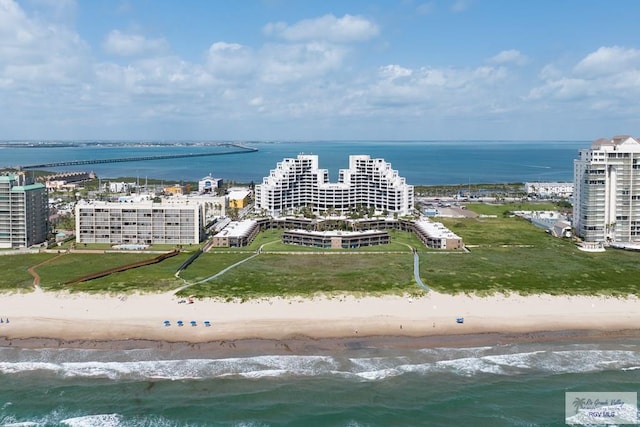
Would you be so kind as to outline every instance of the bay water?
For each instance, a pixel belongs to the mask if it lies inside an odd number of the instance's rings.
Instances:
[[[162,179],[168,182],[196,181],[210,174],[216,178],[243,183],[258,183],[285,158],[295,157],[299,154],[315,154],[319,156],[319,167],[328,170],[331,182],[337,181],[339,169],[348,169],[348,155],[362,154],[385,159],[411,185],[428,185],[482,183],[502,183],[536,181],[573,181],[573,160],[577,158],[579,149],[590,147],[588,141],[332,141],[311,142],[242,142],[259,151],[215,156],[153,160],[117,163],[107,163],[48,168],[53,171],[93,171],[101,178],[133,177]],[[122,143],[115,145],[104,143],[76,143],[69,146],[57,147],[44,146],[37,148],[15,145],[4,147],[0,144],[0,168],[60,161],[125,158],[160,155],[223,152],[229,148],[218,148],[198,143]]]

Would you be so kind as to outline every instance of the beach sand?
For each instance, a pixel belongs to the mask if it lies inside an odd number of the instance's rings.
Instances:
[[[0,298],[0,346],[70,346],[100,348],[174,347],[180,345],[226,345],[243,342],[242,347],[255,350],[263,346],[265,351],[279,345],[286,351],[314,347],[375,343],[385,345],[432,346],[443,345],[490,345],[502,342],[562,339],[585,337],[594,338],[627,335],[638,336],[640,328],[640,301],[637,297],[617,298],[600,296],[496,295],[485,297],[431,293],[421,298],[394,296],[357,298],[353,296],[282,299],[274,298],[243,302],[224,302],[216,300],[196,300],[191,304],[169,293],[115,296],[43,292],[39,290],[29,293],[3,294]],[[457,323],[457,317],[464,317],[464,323]],[[185,326],[177,326],[180,319]]]

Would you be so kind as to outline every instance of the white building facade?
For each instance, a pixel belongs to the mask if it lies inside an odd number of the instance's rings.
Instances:
[[[200,203],[170,202],[155,203],[151,201],[131,202],[124,202],[80,201],[75,207],[76,227],[76,243],[141,244],[145,245],[158,244],[198,244],[202,239],[204,230]]]
[[[293,213],[297,209],[304,207],[319,215],[348,213],[357,207],[364,209],[374,209],[377,214],[390,215],[408,215],[412,213],[414,202],[414,188],[406,182],[390,164],[381,159],[373,159],[366,155],[349,155],[349,168],[340,170],[338,183],[329,183],[327,169],[318,169],[318,155],[298,155],[297,158],[289,158],[277,163],[276,169],[271,170],[269,175],[255,189],[255,206],[257,212],[263,212],[273,216],[281,216]]]
[[[525,192],[528,194],[535,194],[541,197],[554,197],[567,198],[573,195],[574,187],[574,182],[525,182]]]
[[[48,232],[48,193],[44,184],[36,183],[28,183],[25,175],[0,175],[0,249],[29,247],[46,241]]]
[[[580,150],[578,159],[574,160],[574,192],[573,225],[575,233],[586,242],[614,243],[636,242],[640,241],[640,140],[629,136],[617,136],[610,139],[601,139],[594,141],[589,149]]]
[[[222,186],[222,179],[219,178],[215,178],[209,175],[199,180],[198,185],[198,193],[215,193],[215,191]]]

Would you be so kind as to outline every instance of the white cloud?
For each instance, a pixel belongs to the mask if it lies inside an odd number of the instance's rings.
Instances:
[[[255,55],[249,47],[236,43],[216,42],[210,46],[207,59],[208,69],[217,77],[231,79],[240,77],[244,77],[254,72],[256,65],[256,60]]]
[[[589,54],[574,67],[574,71],[579,74],[589,77],[593,77],[618,73],[626,69],[640,67],[640,50],[631,48],[626,48],[615,46],[610,47],[601,47],[596,51]]]
[[[566,101],[569,100],[580,100],[592,95],[596,92],[595,88],[586,81],[582,79],[562,77],[557,79],[546,82],[543,86],[535,88],[530,91],[530,99],[544,99],[548,100],[553,99]]]
[[[422,110],[426,114],[448,115],[454,112],[466,111],[475,114],[486,113],[490,110],[488,106],[496,103],[496,99],[504,96],[496,91],[497,87],[506,83],[507,75],[505,69],[498,67],[481,67],[465,69],[423,67],[419,69],[412,70],[393,65],[380,68],[380,79],[361,94],[367,102],[377,106],[386,107],[391,107],[400,111],[411,109],[411,114],[415,114]]]
[[[390,80],[394,80],[398,78],[408,77],[412,75],[413,71],[410,69],[405,68],[398,65],[388,65],[380,68],[380,75],[384,78]]]
[[[266,45],[261,54],[261,63],[260,68],[262,80],[269,83],[281,84],[286,82],[299,81],[323,75],[328,72],[339,68],[348,51],[344,47],[318,42],[313,43],[285,45]]]
[[[377,36],[379,32],[378,26],[363,17],[346,14],[341,19],[329,14],[318,18],[303,20],[291,25],[281,22],[267,24],[264,28],[265,34],[278,37],[288,41],[297,41],[322,40],[337,43],[347,43],[367,41]]]
[[[585,56],[572,67],[565,69],[553,64],[549,64],[543,68],[539,75],[543,82],[530,90],[527,99],[538,103],[544,103],[547,107],[565,113],[567,104],[571,103],[574,109],[583,113],[596,112],[610,116],[627,116],[631,114],[638,115],[640,111],[637,107],[637,100],[640,95],[640,50],[614,46],[612,47],[601,47]]]
[[[88,47],[77,35],[61,25],[49,22],[43,22],[37,19],[28,17],[16,2],[9,0],[0,0],[0,58],[0,79],[17,87],[23,87],[39,81],[49,83],[57,82],[71,84],[86,71],[86,63],[88,56]]]
[[[148,54],[157,54],[168,50],[168,43],[162,38],[151,39],[137,34],[129,34],[116,30],[112,30],[107,36],[103,43],[103,47],[105,51],[111,54],[122,56],[138,56]]]
[[[509,50],[505,50],[500,52],[488,60],[492,63],[499,64],[514,64],[520,66],[525,65],[529,61],[528,58],[519,51],[514,49]]]
[[[208,136],[220,129],[233,129],[248,134],[255,129],[275,129],[285,138],[291,118],[297,118],[295,128],[304,130],[309,138],[318,137],[314,132],[329,129],[337,136],[346,128],[363,130],[365,139],[376,132],[369,129],[395,126],[408,134],[426,123],[510,122],[520,117],[523,124],[540,110],[554,119],[607,113],[620,116],[640,113],[636,106],[640,93],[640,49],[617,46],[603,47],[584,54],[571,64],[551,62],[537,70],[537,80],[532,82],[531,60],[517,49],[504,50],[480,63],[457,67],[430,64],[426,54],[414,54],[409,65],[396,58],[389,63],[377,56],[356,63],[349,58],[360,58],[359,42],[378,37],[380,30],[370,19],[349,15],[338,18],[331,14],[290,24],[274,23],[263,28],[270,38],[268,43],[242,44],[230,40],[210,42],[197,61],[170,52],[168,40],[139,32],[111,31],[94,52],[73,28],[38,12],[27,13],[13,0],[0,1],[0,133],[12,128],[14,136],[40,125],[43,137],[72,137],[83,128],[89,137],[132,137],[159,129],[180,132],[198,129]],[[410,7],[430,9],[436,3],[412,1]],[[101,48],[126,60],[111,56],[99,60]],[[59,129],[59,134],[48,134],[50,129]],[[198,137],[191,132],[182,137]]]

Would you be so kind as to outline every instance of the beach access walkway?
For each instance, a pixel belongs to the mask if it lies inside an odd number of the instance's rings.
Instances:
[[[179,292],[192,286],[195,285],[206,282],[224,274],[228,271],[238,266],[239,265],[252,259],[260,254],[260,250],[252,255],[232,265],[227,267],[224,269],[213,275],[200,280],[196,282],[188,283],[180,287],[173,291],[174,294]]]
[[[418,252],[414,249],[413,248],[414,258],[414,278],[417,284],[424,289],[424,290],[428,292],[430,291],[429,287],[426,286],[421,279],[419,269],[419,257]]]
[[[52,258],[46,260],[38,264],[32,266],[27,269],[28,273],[34,278],[33,283],[33,285],[36,290],[40,288],[40,276],[35,269],[43,265],[51,262],[58,258],[59,258],[65,254],[67,252],[59,252],[58,255]]]

